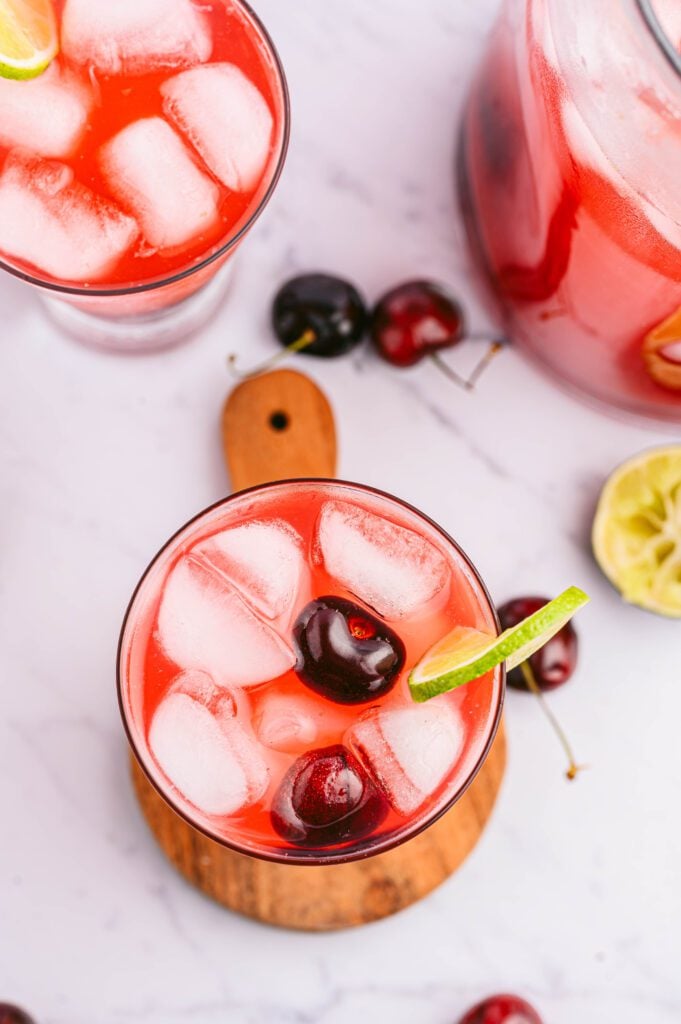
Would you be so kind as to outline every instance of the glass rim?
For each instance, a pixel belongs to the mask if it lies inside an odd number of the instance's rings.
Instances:
[[[652,0],[635,0],[635,4],[654,39],[669,63],[679,76],[681,76],[681,53],[675,48],[665,30],[653,5]]]
[[[289,89],[282,61],[270,34],[260,18],[246,0],[231,0],[250,17],[260,32],[272,59],[280,87],[283,106],[283,122],[279,152],[270,183],[257,205],[237,232],[220,245],[216,250],[193,265],[159,279],[132,285],[118,285],[110,287],[88,287],[64,284],[42,278],[13,265],[0,258],[0,269],[29,284],[56,294],[80,298],[114,298],[151,292],[187,279],[200,272],[230,253],[241,241],[257,220],[269,202],[282,174],[289,146],[291,127],[291,106]]]
[[[502,630],[499,617],[488,589],[471,558],[446,530],[426,514],[408,502],[376,487],[352,481],[333,478],[302,477],[267,482],[239,490],[211,504],[191,517],[163,544],[145,568],[136,585],[126,608],[119,636],[116,659],[116,681],[119,710],[130,749],[145,777],[159,796],[186,824],[217,844],[244,856],[275,863],[299,866],[324,866],[359,861],[387,852],[414,838],[434,824],[458,802],[471,785],[487,758],[497,735],[504,707],[506,675],[505,662],[498,666],[498,696],[488,737],[469,774],[450,799],[403,834],[390,836],[366,848],[349,851],[339,850],[326,853],[315,849],[304,853],[292,848],[279,851],[255,849],[215,834],[192,818],[152,776],[138,748],[128,717],[123,694],[122,656],[126,633],[137,598],[149,575],[160,559],[189,527],[235,500],[256,492],[298,485],[320,484],[355,489],[395,503],[427,523],[452,547],[471,572],[491,613],[498,633]]]

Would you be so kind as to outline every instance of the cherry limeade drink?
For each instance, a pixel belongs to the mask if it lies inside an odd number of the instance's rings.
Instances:
[[[182,300],[211,278],[221,261],[207,263],[249,223],[272,184],[284,146],[285,90],[279,66],[260,26],[240,2],[222,0],[55,0],[62,49],[47,71],[31,81],[0,80],[0,260],[36,282],[96,293],[97,301],[78,296],[88,309],[118,316],[147,311]],[[111,290],[127,294],[106,297]]]
[[[509,321],[510,333],[561,378],[611,403],[674,420],[681,420],[681,76],[661,48],[634,0],[506,0],[471,92],[464,119],[460,157],[462,197],[471,237]],[[656,5],[669,39],[681,54],[681,4],[659,0]]]
[[[408,672],[431,645],[459,624],[497,634],[496,617],[482,583],[463,553],[436,526],[396,499],[355,485],[318,481],[273,484],[237,495],[196,518],[169,542],[147,571],[129,607],[120,644],[119,682],[122,711],[132,746],[149,778],[176,810],[215,839],[255,855],[300,861],[346,859],[375,852],[410,836],[444,810],[462,791],[485,756],[501,713],[502,679],[501,669],[424,704],[414,704],[407,687]]]

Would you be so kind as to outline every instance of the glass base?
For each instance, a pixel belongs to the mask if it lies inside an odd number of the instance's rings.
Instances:
[[[216,315],[232,281],[233,259],[224,265],[208,283],[192,295],[178,303],[145,314],[115,318],[101,316],[87,312],[59,299],[41,295],[42,303],[50,319],[67,335],[83,344],[111,352],[126,354],[150,353],[170,348],[190,339]]]

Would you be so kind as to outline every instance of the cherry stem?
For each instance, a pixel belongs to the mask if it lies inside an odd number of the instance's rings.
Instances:
[[[244,381],[266,372],[284,360],[290,355],[304,350],[317,340],[317,334],[310,327],[298,339],[259,365],[246,372],[239,371],[237,367],[238,357],[234,354],[229,355],[227,360],[228,368],[233,377],[239,381]]]
[[[487,351],[475,368],[468,380],[468,389],[473,390],[484,373],[491,363],[502,350],[505,343],[500,340],[494,340],[490,342]],[[476,336],[468,336],[473,340]]]
[[[568,780],[574,780],[580,771],[584,770],[586,766],[577,764],[572,748],[565,734],[556,717],[551,710],[546,699],[537,682],[529,660],[520,664],[521,671],[528,689],[537,697],[542,709],[565,752],[568,762],[568,768],[565,773]]]
[[[449,366],[438,352],[434,352],[429,355],[431,359],[442,373],[464,390],[470,390],[469,382],[461,376]]]
[[[464,378],[449,366],[438,351],[430,353],[430,358],[442,372],[464,390],[473,391],[484,373],[490,364],[506,344],[505,339],[491,339],[485,334],[472,333],[466,335],[462,340],[485,341],[489,343],[488,350],[475,367],[468,379]]]

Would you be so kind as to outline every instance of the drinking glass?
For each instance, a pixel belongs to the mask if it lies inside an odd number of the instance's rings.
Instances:
[[[488,755],[501,717],[505,677],[503,666],[452,692],[423,705],[413,703],[407,687],[407,672],[433,643],[459,623],[495,633],[500,629],[493,603],[475,567],[455,541],[425,515],[391,495],[357,484],[325,480],[296,480],[269,484],[235,494],[196,516],[168,541],[146,570],[131,599],[121,633],[118,658],[118,691],[123,723],[133,752],[150,784],[183,820],[221,845],[246,855],[289,864],[339,864],[387,851],[430,826],[462,796]],[[362,704],[346,705],[320,695],[302,683],[292,661],[272,670],[281,674],[259,681],[258,667],[270,662],[293,637],[294,622],[310,601],[330,594],[355,604],[358,617],[401,588],[409,607],[393,608],[386,617],[407,651],[404,666],[393,689]],[[271,813],[282,781],[299,757],[343,744],[357,752],[357,722],[374,723],[362,732],[363,759],[374,786],[383,787],[389,802],[372,827],[325,837],[325,842],[289,841],[274,827]],[[222,814],[230,797],[203,789],[202,770],[223,742],[236,751],[249,782],[239,797],[244,805]],[[223,615],[243,611],[242,598],[265,628],[263,646],[252,651],[255,676],[244,679],[245,640],[225,639]],[[292,536],[300,545],[292,601],[269,609],[292,569]],[[272,596],[261,575],[249,581],[241,557],[270,568],[277,583]],[[375,714],[389,716],[381,719],[386,751],[375,729]],[[398,753],[393,763],[389,748],[392,740]],[[411,573],[416,589],[409,589],[407,573]],[[201,741],[204,730],[211,755]],[[432,572],[441,574],[431,587]]]

